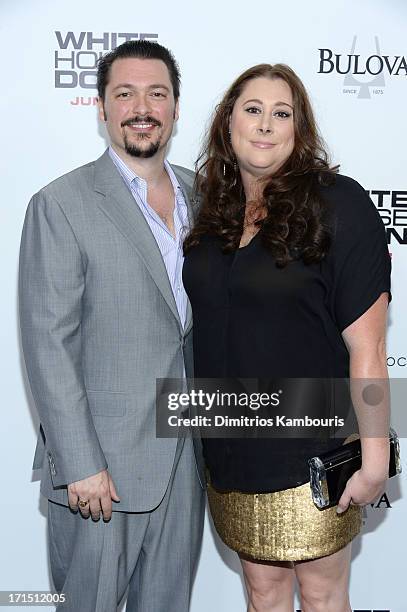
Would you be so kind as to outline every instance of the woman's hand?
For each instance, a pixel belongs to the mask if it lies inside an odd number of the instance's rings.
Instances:
[[[348,481],[344,491],[338,503],[337,510],[338,515],[348,509],[349,504],[361,506],[367,505],[376,499],[383,492],[387,479],[387,477],[373,475],[368,473],[362,467],[360,470],[356,471]]]

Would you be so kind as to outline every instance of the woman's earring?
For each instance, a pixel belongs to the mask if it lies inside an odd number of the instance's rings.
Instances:
[[[224,179],[226,175],[226,165],[224,161],[223,163],[223,175]]]
[[[237,163],[235,160],[233,163],[233,174],[234,174],[232,183],[231,183],[230,187],[234,187],[237,183]]]

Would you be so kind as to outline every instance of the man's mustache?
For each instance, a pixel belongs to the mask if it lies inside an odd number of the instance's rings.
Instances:
[[[134,117],[126,120],[121,123],[122,127],[131,125],[133,123],[147,123],[152,124],[156,126],[161,127],[161,122],[157,119],[151,116],[142,117],[140,116],[136,116]]]

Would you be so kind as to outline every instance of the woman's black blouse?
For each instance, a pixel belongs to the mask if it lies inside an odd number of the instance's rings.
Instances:
[[[383,291],[390,293],[390,277],[391,263],[386,241],[384,226],[376,209],[364,190],[355,180],[338,174],[333,185],[320,188],[330,214],[332,239],[330,250],[320,264],[305,265],[301,260],[292,261],[284,268],[277,268],[270,252],[262,243],[261,230],[247,246],[224,255],[219,237],[207,235],[185,257],[183,273],[184,284],[192,306],[194,326],[193,333],[195,378],[209,378],[342,377],[349,377],[349,355],[341,333],[373,304]],[[300,485],[309,480],[308,458],[340,446],[341,440],[289,439],[209,439],[203,440],[205,458],[214,486],[222,490],[237,490],[249,492],[270,492]]]

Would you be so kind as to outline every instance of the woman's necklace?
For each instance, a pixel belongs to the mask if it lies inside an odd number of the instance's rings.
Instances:
[[[255,224],[259,221],[265,218],[266,214],[266,210],[263,204],[255,206],[250,206],[246,205],[245,219],[243,225],[243,230]]]
[[[240,248],[247,246],[258,232],[260,228],[257,222],[265,218],[266,212],[264,205],[260,205],[248,207],[246,204],[245,220],[244,218],[243,229],[240,242],[239,247]]]

